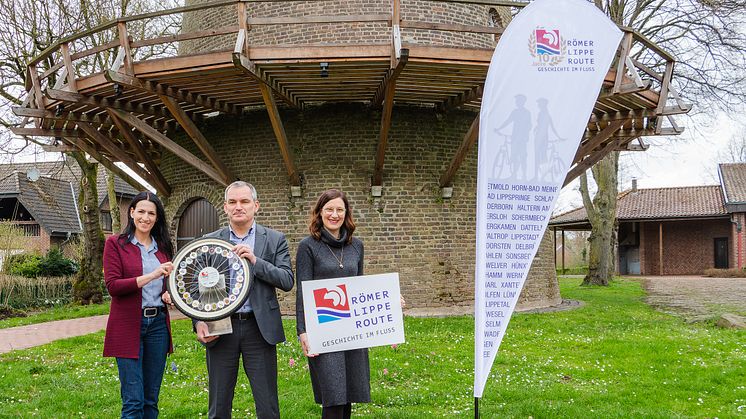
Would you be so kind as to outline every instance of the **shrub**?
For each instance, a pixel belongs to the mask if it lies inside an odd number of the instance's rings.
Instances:
[[[40,275],[40,269],[39,265],[42,259],[41,255],[30,253],[9,256],[5,266],[9,274],[22,276],[28,278],[34,278]]]
[[[583,265],[579,266],[571,267],[566,267],[563,272],[563,268],[556,268],[557,275],[588,275],[589,270],[587,265]]]
[[[23,309],[37,307],[50,306],[64,304],[70,302],[71,298],[72,283],[74,278],[70,276],[66,277],[47,277],[29,278],[13,275],[6,275],[0,274],[0,307],[10,307],[16,309]]]
[[[40,275],[56,277],[59,276],[66,276],[74,274],[78,271],[78,264],[74,261],[68,258],[66,258],[58,248],[51,248],[44,258],[42,258],[39,264],[40,271]]]

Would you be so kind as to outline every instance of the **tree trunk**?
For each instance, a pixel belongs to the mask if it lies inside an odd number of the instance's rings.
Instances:
[[[80,166],[82,175],[78,200],[79,211],[83,228],[84,251],[80,261],[80,268],[73,283],[73,298],[75,302],[83,305],[103,303],[103,268],[102,263],[104,238],[100,223],[100,214],[98,206],[97,182],[97,164],[88,162],[84,154],[79,152],[70,153]]]
[[[112,225],[111,230],[113,234],[119,234],[121,231],[121,221],[119,205],[117,201],[116,196],[114,180],[114,174],[106,168],[107,189],[107,193],[108,197],[109,205],[110,216],[112,221]]]
[[[615,273],[616,219],[617,187],[617,180],[619,152],[612,152],[593,167],[592,171],[598,190],[591,201],[589,193],[586,174],[581,175],[581,193],[591,226],[591,233],[589,239],[589,274],[583,279],[583,285],[598,285],[607,286]]]

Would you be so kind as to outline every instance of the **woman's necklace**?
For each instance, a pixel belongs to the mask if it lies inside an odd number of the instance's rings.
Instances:
[[[343,261],[344,246],[343,245],[342,250],[339,258],[338,258],[329,245],[325,243],[330,252],[338,263],[339,268],[342,269],[344,268]]]

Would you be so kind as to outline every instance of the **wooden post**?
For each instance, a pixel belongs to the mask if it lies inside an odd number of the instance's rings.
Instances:
[[[124,64],[125,73],[129,75],[134,75],[134,71],[132,53],[131,51],[129,39],[125,22],[118,22],[117,26],[120,46],[124,52]]]
[[[392,69],[396,67],[397,61],[401,55],[401,34],[400,30],[401,20],[400,0],[392,0],[392,49],[391,64],[390,66]]]
[[[663,258],[663,223],[659,221],[659,275],[663,275],[664,273]]]
[[[250,29],[248,22],[247,3],[242,1],[237,4],[237,9],[239,32],[239,36],[242,32],[244,36],[242,40],[242,52],[245,56],[249,57],[249,49],[248,32]]]
[[[67,84],[69,88],[73,91],[78,92],[76,81],[74,68],[73,67],[69,49],[69,43],[64,43],[60,45],[60,49],[62,54],[66,71]]]
[[[659,100],[658,105],[656,109],[656,114],[661,115],[665,107],[667,101],[670,83],[672,78],[674,65],[673,61],[667,61],[664,75],[661,84],[661,88],[659,96]],[[656,126],[656,133],[659,133],[662,127],[659,122]]]
[[[439,184],[440,188],[451,186],[455,174],[468,153],[478,138],[479,128],[479,115],[477,115],[470,126],[462,141],[447,170],[443,174],[440,179]]]
[[[619,93],[624,77],[624,70],[626,63],[626,58],[629,54],[633,38],[633,33],[628,32],[624,34],[621,46],[620,54],[618,58],[616,73],[612,93]]]
[[[562,248],[562,272],[564,275],[566,271],[565,260],[565,231],[563,228],[562,233],[562,242],[561,240]]]

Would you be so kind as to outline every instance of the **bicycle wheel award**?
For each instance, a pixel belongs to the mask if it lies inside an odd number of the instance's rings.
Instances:
[[[231,249],[235,246],[230,242],[215,238],[203,238],[192,241],[179,251],[173,260],[174,268],[168,279],[167,286],[173,304],[185,315],[198,320],[213,321],[228,317],[242,306],[248,297],[250,285],[249,265],[245,259],[238,257]]]

